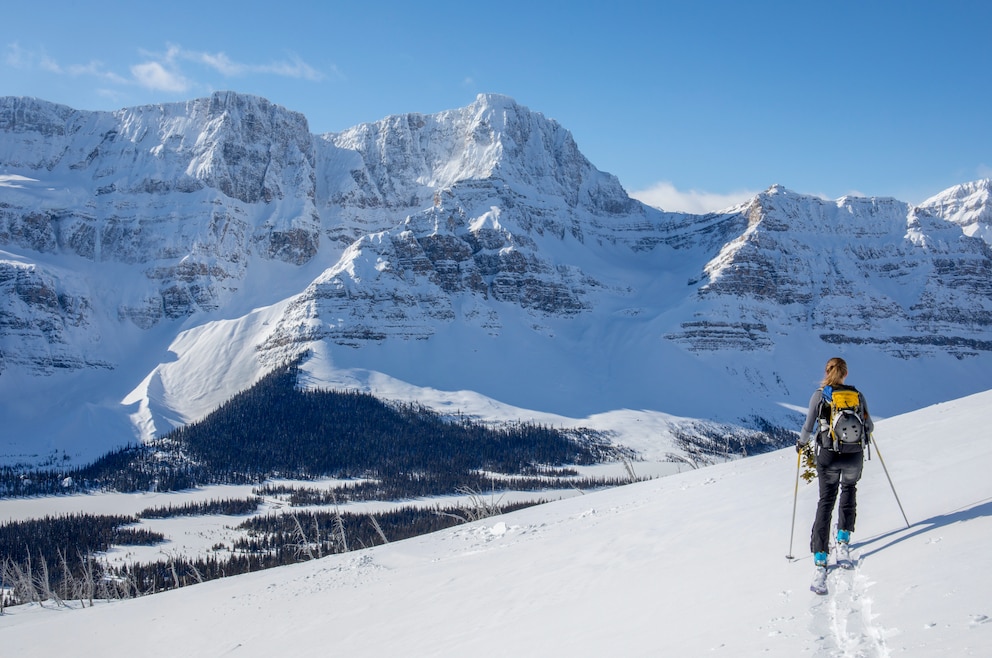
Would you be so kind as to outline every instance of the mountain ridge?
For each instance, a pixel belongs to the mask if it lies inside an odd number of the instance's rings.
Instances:
[[[929,202],[916,207],[894,199],[847,197],[831,201],[773,186],[744,204],[706,215],[665,212],[630,199],[616,178],[593,167],[564,127],[505,96],[482,94],[469,106],[432,115],[400,114],[333,134],[311,135],[303,116],[253,96],[221,91],[204,100],[91,114],[40,101],[0,98],[0,328],[0,387],[9,395],[1,414],[13,430],[0,454],[79,457],[92,446],[148,439],[201,416],[275,366],[308,352],[311,385],[354,387],[404,399],[427,397],[483,417],[555,417],[574,423],[629,409],[642,409],[646,420],[673,417],[721,422],[794,424],[821,362],[838,351],[858,363],[882,408],[892,413],[989,388],[992,257],[988,245],[960,227],[986,226],[983,203]],[[901,396],[888,392],[890,377],[939,380],[942,389]],[[59,398],[69,407],[65,422],[45,417],[31,400]],[[666,444],[670,432],[639,438],[641,446]]]

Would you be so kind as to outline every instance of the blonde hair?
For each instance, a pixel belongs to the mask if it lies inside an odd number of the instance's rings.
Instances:
[[[835,386],[843,383],[848,373],[848,368],[845,360],[839,357],[829,359],[825,367],[825,375],[820,386]]]

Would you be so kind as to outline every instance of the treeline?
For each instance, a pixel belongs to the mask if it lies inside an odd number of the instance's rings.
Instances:
[[[107,574],[105,567],[94,555],[107,551],[112,545],[154,545],[165,540],[164,535],[142,528],[126,527],[138,523],[138,518],[119,515],[74,514],[0,524],[0,611],[4,606],[30,602],[59,601],[69,599],[117,598],[120,594],[119,580]]]
[[[33,554],[54,561],[60,551],[69,548],[74,552],[86,554],[106,551],[113,545],[151,545],[165,540],[163,535],[137,527],[126,527],[140,523],[138,518],[120,515],[93,515],[77,514],[9,522],[0,525],[0,558],[28,558]]]
[[[172,444],[192,461],[221,477],[264,476],[277,471],[285,476],[303,478],[323,476],[387,478],[396,474],[427,472],[466,472],[476,468],[505,473],[518,473],[534,464],[589,464],[604,460],[607,447],[573,440],[569,435],[546,426],[523,423],[499,427],[488,427],[476,422],[447,420],[431,409],[415,404],[388,404],[367,393],[332,391],[305,391],[297,389],[297,367],[292,365],[277,372],[232,399],[203,421],[179,428],[167,437],[166,445]]]
[[[0,524],[0,613],[5,606],[32,602],[61,604],[75,599],[92,605],[94,599],[132,598],[223,577],[295,563],[437,531],[470,520],[505,513],[543,502],[537,501],[503,505],[499,500],[472,498],[471,505],[423,508],[409,506],[391,511],[369,514],[307,511],[291,514],[274,514],[247,519],[237,527],[247,531],[247,537],[235,540],[232,546],[215,545],[213,555],[194,559],[178,556],[152,563],[112,566],[94,556],[114,544],[154,544],[165,540],[161,534],[123,527],[138,520],[131,517],[79,515]]]
[[[478,518],[510,512],[546,502],[542,500],[509,504],[479,499],[466,507],[437,505],[428,508],[407,506],[395,510],[370,514],[341,513],[334,511],[303,511],[291,514],[273,514],[251,517],[237,527],[249,531],[249,535],[234,542],[236,552],[279,555],[291,550],[297,558],[310,559],[410,538],[437,531]]]
[[[0,497],[52,496],[90,492],[96,490],[106,490],[122,492],[157,491],[177,491],[196,487],[198,481],[193,469],[172,467],[169,457],[164,458],[152,445],[122,447],[109,452],[92,463],[83,467],[54,469],[37,469],[31,470],[15,467],[0,467]]]
[[[137,515],[141,518],[169,518],[208,515],[227,515],[234,516],[250,514],[256,511],[262,502],[261,498],[254,497],[245,499],[224,499],[187,503],[178,506],[170,505],[144,509]]]
[[[533,474],[542,467],[600,463],[631,456],[631,452],[611,444],[599,433],[589,430],[560,430],[545,425],[518,423],[493,427],[464,419],[452,420],[418,404],[389,404],[367,393],[334,391],[305,391],[297,388],[298,364],[291,364],[275,370],[246,391],[238,394],[201,421],[179,428],[149,445],[124,447],[110,452],[87,466],[70,469],[47,469],[28,472],[10,467],[0,469],[0,496],[56,495],[101,489],[120,491],[176,491],[204,485],[258,483],[273,476],[305,480],[327,476],[374,478],[402,496],[447,493],[471,484],[468,474],[482,470],[510,474]],[[435,489],[425,493],[425,482]]]
[[[478,473],[452,474],[427,474],[417,475],[412,474],[394,477],[384,481],[366,480],[330,489],[272,484],[261,485],[252,490],[258,495],[283,497],[291,506],[320,506],[367,501],[391,501],[470,491],[493,491],[511,489],[518,491],[543,491],[566,488],[588,490],[619,486],[644,479],[630,476],[618,477],[576,477],[562,478],[520,476],[511,478],[493,477]]]
[[[767,452],[794,444],[796,436],[794,431],[772,424],[763,418],[753,417],[751,421],[757,429],[725,426],[715,426],[703,423],[690,424],[673,430],[675,444],[682,453],[678,455],[669,454],[669,461],[684,462],[696,468],[713,464],[719,461]]]

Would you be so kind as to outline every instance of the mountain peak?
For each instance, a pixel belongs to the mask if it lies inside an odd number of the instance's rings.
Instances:
[[[992,179],[986,178],[954,186],[922,202],[919,207],[944,218],[962,227],[967,235],[982,238],[992,245]]]
[[[474,105],[496,109],[527,109],[520,106],[511,96],[495,93],[481,93],[477,95]]]
[[[598,171],[579,150],[570,132],[555,121],[518,103],[509,96],[489,93],[478,95],[472,105],[431,115],[411,114],[390,116],[377,122],[361,124],[337,134],[323,136],[326,142],[361,155],[360,169],[352,169],[351,178],[360,183],[340,195],[355,199],[362,207],[374,206],[403,209],[404,214],[419,212],[436,200],[436,193],[463,184],[473,188],[489,185],[492,196],[484,209],[508,195],[518,198],[537,196],[555,203],[562,201],[570,208],[582,205],[610,214],[632,212],[635,206],[615,177]]]

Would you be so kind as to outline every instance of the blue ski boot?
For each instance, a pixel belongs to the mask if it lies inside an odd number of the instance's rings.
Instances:
[[[814,555],[815,572],[813,581],[810,587],[811,591],[819,595],[823,595],[827,594],[827,588],[826,584],[827,574],[827,552],[816,552]]]
[[[837,535],[837,562],[840,567],[844,569],[853,569],[854,563],[850,556],[850,531],[844,530],[838,530]]]

